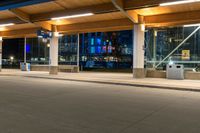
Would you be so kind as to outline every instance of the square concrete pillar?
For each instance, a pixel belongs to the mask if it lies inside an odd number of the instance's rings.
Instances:
[[[49,70],[50,68],[49,73],[51,75],[57,75],[59,70],[58,71],[58,66],[50,66]]]
[[[49,74],[56,75],[58,74],[58,42],[59,44],[58,39],[59,39],[58,37],[58,33],[54,32],[52,37],[50,41],[50,67]]]
[[[140,24],[135,24],[134,26],[133,33],[133,37],[134,35],[133,40],[134,38],[133,43],[133,77],[136,78],[144,78],[146,77],[145,73],[144,64],[144,42],[145,36],[144,32],[145,34],[145,29],[144,25]]]
[[[1,73],[2,65],[2,45],[3,41],[1,36],[0,39],[0,71]]]

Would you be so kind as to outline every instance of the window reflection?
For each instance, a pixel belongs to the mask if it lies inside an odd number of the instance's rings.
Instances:
[[[132,31],[119,31],[117,32],[104,32],[88,33],[80,34],[80,66],[86,69],[131,69],[132,63]]]
[[[151,28],[146,31],[145,39],[146,49],[146,64],[148,68],[152,68],[162,60],[172,51],[198,27],[163,27],[161,28]],[[169,63],[184,64],[185,68],[189,70],[193,69],[194,68],[200,64],[200,32],[199,30],[191,37],[179,48],[172,54],[171,54],[169,58],[162,63],[158,68],[159,69],[165,69],[167,63],[168,64]],[[157,34],[154,34],[156,30]]]
[[[45,65],[49,64],[49,43],[50,43],[49,39],[35,38],[27,38],[26,49],[27,62],[31,63],[32,64],[38,64]]]
[[[86,70],[89,69],[127,69],[131,70],[132,64],[132,56],[133,47],[132,30],[128,30],[126,31],[106,32],[84,33],[77,35],[78,34],[70,35],[67,34],[59,38],[59,65],[77,65],[77,57],[79,52],[80,66],[82,68]],[[49,54],[50,40],[45,41],[40,38],[27,38],[27,60],[32,64],[49,64]],[[79,46],[79,50],[78,52],[78,37],[80,42]]]
[[[62,65],[77,65],[77,58],[78,42],[78,35],[65,35],[59,38],[59,64]]]

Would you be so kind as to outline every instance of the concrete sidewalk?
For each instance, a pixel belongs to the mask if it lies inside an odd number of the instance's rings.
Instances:
[[[4,71],[0,72],[0,76],[20,76],[32,78],[43,78],[47,79],[66,80],[70,81],[89,82],[95,83],[110,84],[121,85],[132,86],[145,87],[156,88],[169,89],[187,91],[195,91],[200,92],[200,80],[174,80],[164,79],[152,78],[138,79],[134,79],[132,78],[132,74],[122,73],[110,73],[90,72],[70,73],[60,73],[57,75],[51,75],[50,76],[48,72],[32,72],[34,71],[28,72],[22,72],[18,70],[2,70]]]

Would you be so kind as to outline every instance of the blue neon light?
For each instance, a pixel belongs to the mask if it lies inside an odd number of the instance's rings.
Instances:
[[[94,45],[94,38],[91,38],[91,45]]]
[[[101,45],[101,39],[99,38],[97,38],[97,45]]]
[[[91,47],[90,53],[93,54],[95,53],[95,47]]]
[[[101,46],[97,46],[96,53],[99,54],[101,53]]]
[[[26,44],[26,53],[30,53],[31,52],[31,48],[30,44]]]

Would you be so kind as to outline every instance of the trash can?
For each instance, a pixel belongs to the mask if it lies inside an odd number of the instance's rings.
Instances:
[[[20,66],[21,71],[26,71],[25,65],[26,64],[22,62],[21,61]]]
[[[26,63],[26,71],[30,71],[31,68],[30,63]]]
[[[168,63],[167,68],[167,77],[168,79],[172,79],[183,80],[184,78],[184,67],[185,66],[181,65],[174,64],[170,65]]]
[[[30,63],[25,63],[21,62],[20,65],[21,72],[22,71],[30,71]]]

